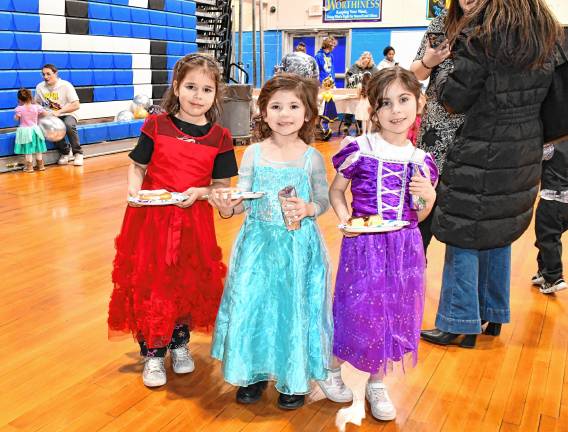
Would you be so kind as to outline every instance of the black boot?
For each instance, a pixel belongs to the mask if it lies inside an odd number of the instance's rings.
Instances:
[[[267,381],[261,381],[245,387],[239,387],[236,395],[236,399],[238,403],[245,404],[252,404],[258,402],[267,386]]]
[[[435,344],[440,345],[446,346],[451,344],[461,335],[452,333],[444,332],[440,330],[436,329],[430,330],[423,330],[420,334],[422,339]],[[476,339],[477,335],[473,334],[465,335],[458,345],[464,348],[474,348],[476,343]]]
[[[499,336],[500,334],[502,324],[501,323],[497,323],[489,322],[484,332],[484,334],[494,336]]]
[[[293,410],[301,407],[304,405],[305,397],[304,395],[289,395],[280,393],[278,401],[278,406],[282,409],[289,410]]]

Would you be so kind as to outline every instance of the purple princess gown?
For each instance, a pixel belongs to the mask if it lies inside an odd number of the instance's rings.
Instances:
[[[344,237],[342,243],[333,304],[334,330],[333,353],[339,358],[347,361],[360,370],[372,373],[386,372],[390,363],[403,360],[408,353],[416,363],[420,328],[423,314],[425,259],[421,235],[417,225],[417,212],[411,209],[411,198],[408,189],[412,171],[410,167],[414,165],[435,184],[438,178],[438,171],[431,155],[413,147],[410,141],[403,147],[392,145],[383,140],[379,133],[360,136],[341,150],[333,158],[334,168],[345,178],[351,180],[352,201],[352,213],[354,217],[379,214],[386,220],[403,220],[411,223],[400,231],[372,234],[363,234],[352,238]]]

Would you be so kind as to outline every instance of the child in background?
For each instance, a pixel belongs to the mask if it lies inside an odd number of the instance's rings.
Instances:
[[[360,217],[378,214],[385,220],[407,221],[408,225],[397,231],[356,235],[345,233],[342,244],[333,305],[334,327],[334,353],[340,360],[347,361],[360,370],[371,373],[370,379],[366,386],[366,397],[371,406],[373,417],[382,420],[393,420],[397,413],[382,380],[392,363],[402,361],[409,355],[416,363],[420,328],[423,314],[425,257],[418,222],[428,215],[435,200],[435,190],[438,174],[433,158],[420,149],[416,149],[407,139],[408,130],[412,127],[419,109],[420,84],[412,73],[399,67],[381,70],[372,76],[367,86],[369,101],[372,108],[370,117],[377,132],[359,137],[345,146],[332,159],[337,172],[330,189],[331,204],[341,223],[347,223],[351,217]],[[350,183],[353,198],[352,211],[348,208],[345,192]],[[424,204],[422,209],[414,211],[412,195],[421,198]],[[359,417],[364,415],[364,401],[356,401],[350,409],[359,410]]]
[[[369,81],[371,77],[371,73],[366,72],[368,73],[364,73],[361,81],[358,85],[358,91],[359,101],[356,108],[355,115],[357,122],[361,124],[361,134],[364,135],[367,133],[371,132],[371,128],[370,117],[369,112],[370,106],[367,94],[367,86]]]
[[[218,63],[209,56],[201,54],[190,54],[177,61],[173,71],[173,80],[162,102],[165,113],[149,116],[145,122],[137,146],[129,155],[132,160],[128,174],[128,195],[135,198],[141,189],[151,190],[164,189],[170,192],[183,192],[187,199],[174,205],[140,207],[130,203],[126,211],[121,231],[116,240],[116,254],[112,277],[114,285],[109,307],[108,326],[111,337],[114,333],[132,333],[141,345],[141,354],[146,357],[142,380],[147,387],[163,386],[167,380],[164,361],[168,348],[171,354],[173,371],[180,374],[194,371],[194,363],[188,348],[189,328],[207,330],[213,326],[222,293],[222,282],[226,269],[222,262],[221,250],[216,243],[212,208],[204,198],[214,187],[228,187],[232,176],[238,173],[230,132],[216,123],[219,113],[222,85]]]
[[[46,170],[43,159],[43,153],[47,151],[44,137],[42,132],[38,125],[38,117],[43,115],[45,111],[40,105],[33,103],[33,97],[31,92],[25,88],[21,88],[17,93],[18,105],[15,110],[15,120],[19,121],[19,126],[17,129],[14,150],[14,154],[24,154],[25,162],[23,172],[30,173],[34,173],[33,162],[34,153],[36,157],[37,170],[40,171]]]
[[[335,103],[332,90],[336,85],[331,77],[326,77],[322,83],[322,91],[321,96],[322,100],[320,106],[319,112],[320,120],[320,126],[323,132],[322,140],[327,141],[331,138],[333,132],[330,127],[330,123],[332,123],[337,119],[338,115]]]
[[[259,400],[269,380],[273,380],[279,393],[278,406],[283,409],[295,409],[304,405],[304,395],[310,392],[310,380],[327,380],[331,351],[330,271],[326,249],[315,219],[329,208],[325,164],[322,155],[307,144],[312,141],[317,112],[317,85],[313,81],[295,75],[283,73],[275,76],[264,85],[257,101],[262,118],[258,127],[262,142],[249,146],[244,153],[239,172],[238,190],[265,192],[261,198],[244,202],[223,197],[223,189],[216,190],[211,199],[224,219],[246,211],[247,215],[233,247],[228,275],[212,341],[212,355],[223,362],[222,369],[225,380],[239,388],[236,396],[238,403],[251,404]],[[351,401],[352,396],[339,377],[321,383],[334,401],[341,402]],[[294,186],[297,197],[288,199],[281,205],[278,192],[290,186]],[[284,218],[297,228],[289,231]]]
[[[532,279],[533,284],[540,287],[540,293],[551,294],[567,288],[567,284],[563,278],[562,249],[561,235],[568,229],[568,136],[556,143],[545,144],[541,181],[540,200],[536,210],[535,224],[536,240],[535,244],[539,251],[537,256],[538,272]]]

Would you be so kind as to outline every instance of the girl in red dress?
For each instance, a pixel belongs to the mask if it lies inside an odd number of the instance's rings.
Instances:
[[[237,166],[230,132],[217,124],[221,96],[219,66],[212,58],[201,54],[190,54],[179,60],[174,67],[172,83],[165,96],[162,105],[166,112],[148,117],[142,128],[142,133],[135,148],[129,155],[132,160],[128,173],[128,195],[135,198],[141,189],[148,190],[165,189],[170,192],[182,192],[189,198],[175,205],[155,206],[138,206],[131,204],[127,207],[121,231],[116,240],[116,254],[112,276],[114,287],[110,300],[108,323],[110,336],[120,333],[132,333],[141,345],[141,354],[146,357],[142,380],[148,388],[166,384],[165,357],[169,347],[174,373],[188,373],[194,371],[194,363],[188,349],[189,329],[210,329],[214,323],[223,289],[222,281],[226,271],[215,235],[212,208],[204,198],[214,188],[230,186],[230,177],[237,175]]]

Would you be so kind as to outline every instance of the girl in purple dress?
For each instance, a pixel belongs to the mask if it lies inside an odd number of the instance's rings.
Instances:
[[[397,67],[382,70],[372,76],[368,84],[368,96],[371,107],[370,118],[377,132],[361,136],[344,147],[332,159],[337,173],[330,189],[331,204],[341,223],[347,223],[351,217],[359,217],[380,214],[384,220],[404,221],[409,223],[398,231],[355,235],[344,232],[334,298],[334,335],[333,352],[340,360],[347,361],[360,370],[371,373],[366,388],[366,397],[371,406],[373,417],[382,420],[393,420],[397,414],[382,380],[389,366],[408,357],[416,363],[420,327],[423,314],[425,259],[421,236],[417,224],[429,214],[436,197],[434,187],[438,178],[438,171],[432,156],[414,147],[407,138],[408,130],[412,127],[419,109],[420,84],[412,73]],[[350,183],[353,199],[351,213],[346,202],[345,192]]]

